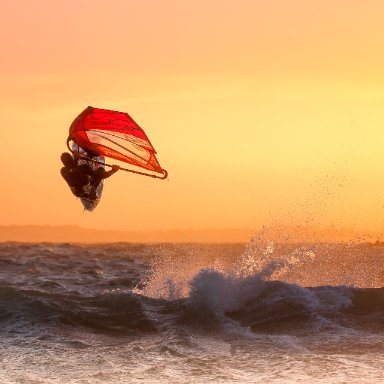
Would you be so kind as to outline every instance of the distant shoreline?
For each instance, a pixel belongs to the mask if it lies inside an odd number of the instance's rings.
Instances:
[[[89,229],[75,226],[25,225],[19,226],[0,226],[0,242],[58,242],[95,243],[128,242],[126,243],[162,243],[173,242],[232,243],[236,242],[241,243],[248,242],[255,231],[251,230],[223,229],[191,230],[124,231]]]
[[[319,228],[296,226],[274,226],[255,229],[212,228],[208,229],[159,230],[141,231],[124,231],[89,229],[76,226],[26,225],[13,225],[11,226],[0,226],[0,242],[20,242],[35,243],[39,242],[62,243],[115,243],[119,242],[130,243],[246,243],[254,239],[258,239],[262,241],[274,241],[284,243],[311,243],[322,242],[343,243],[347,242],[360,243],[372,243],[372,245],[383,245],[384,238],[383,234],[376,232],[365,232],[331,227]]]

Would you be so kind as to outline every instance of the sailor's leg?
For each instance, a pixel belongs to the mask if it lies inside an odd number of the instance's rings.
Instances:
[[[70,172],[68,168],[64,167],[62,168],[61,169],[61,174],[62,176],[66,181],[68,184],[70,180]]]

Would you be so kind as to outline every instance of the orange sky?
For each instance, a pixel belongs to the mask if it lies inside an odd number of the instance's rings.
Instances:
[[[273,223],[306,223],[381,230],[384,223],[383,107],[384,103],[384,3],[380,1],[236,0],[140,0],[66,0],[16,0],[3,3],[0,18],[0,90],[3,179],[0,194],[0,225],[21,224],[75,224],[92,228],[129,230],[225,227],[250,227]],[[107,181],[102,201],[93,213],[83,213],[82,208],[59,175],[60,161],[70,123],[88,105],[128,112],[145,130],[157,150],[160,163],[170,174],[166,182],[120,172]]]

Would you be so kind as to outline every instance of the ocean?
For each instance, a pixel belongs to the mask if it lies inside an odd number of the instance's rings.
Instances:
[[[92,245],[63,243],[0,243],[0,384],[74,383],[373,383],[384,383],[384,261],[384,246],[380,244],[283,244],[254,238],[247,244],[137,244],[121,243]]]

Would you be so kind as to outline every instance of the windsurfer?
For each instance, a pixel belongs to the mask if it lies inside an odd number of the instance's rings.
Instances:
[[[90,165],[86,162],[82,165],[77,158],[72,157],[70,153],[64,152],[61,156],[61,160],[64,166],[61,170],[61,174],[71,189],[73,194],[78,197],[83,197],[91,199],[95,198],[93,195],[97,187],[102,180],[107,178],[117,172],[121,168],[117,165],[113,165],[111,170],[107,171],[102,167],[93,170]]]

